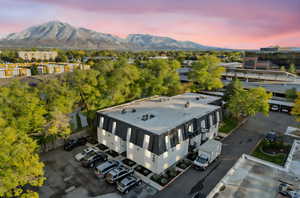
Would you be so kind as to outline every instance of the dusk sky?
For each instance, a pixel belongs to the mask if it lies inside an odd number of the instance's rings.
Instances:
[[[35,25],[54,20],[58,20],[79,27],[89,28],[99,32],[110,33],[121,37],[125,37],[129,34],[137,33],[150,34],[162,36],[168,36],[180,40],[189,40],[205,45],[232,48],[258,48],[272,45],[291,46],[300,46],[300,0],[0,0],[1,5],[0,10],[0,35],[4,35],[12,32],[18,32],[30,26]]]

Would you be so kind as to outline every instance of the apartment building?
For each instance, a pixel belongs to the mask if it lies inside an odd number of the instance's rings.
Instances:
[[[221,99],[217,97],[191,93],[184,94],[171,97],[153,97],[136,101],[122,105],[97,111],[97,131],[98,141],[113,150],[119,153],[126,152],[126,157],[145,167],[158,175],[188,154],[189,148],[196,149],[207,140],[217,136],[219,124],[221,117],[221,108],[211,104]]]
[[[44,60],[42,61],[51,60],[55,60],[58,55],[59,54],[55,51],[18,51],[18,57],[24,60],[27,60],[31,61],[32,59],[39,60]]]
[[[27,68],[13,67],[0,67],[0,78],[9,78],[21,76],[31,76],[31,70]]]

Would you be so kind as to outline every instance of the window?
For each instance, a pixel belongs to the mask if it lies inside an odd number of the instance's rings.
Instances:
[[[112,130],[112,134],[115,134],[116,126],[116,122],[113,122]]]
[[[179,143],[183,141],[182,132],[182,130],[180,129],[178,129],[178,133]]]
[[[105,136],[106,134],[105,130],[103,128],[102,130],[102,135]]]
[[[164,159],[168,157],[168,152],[166,151],[163,155],[163,157]]]
[[[192,134],[193,130],[193,125],[191,123],[188,127],[188,132],[191,132]]]
[[[150,163],[146,162],[145,165],[146,168],[150,169],[151,165]]]
[[[106,144],[106,140],[103,139],[102,142],[105,146]]]
[[[103,128],[104,121],[104,117],[100,117],[100,123],[99,127],[102,128]]]
[[[169,139],[169,137],[167,134],[165,137],[165,142],[167,150],[169,150],[171,147]]]
[[[131,128],[128,128],[127,131],[127,141],[129,142],[130,141],[131,133]]]
[[[165,168],[163,169],[167,169],[169,167],[168,163],[165,163],[163,167]]]
[[[144,149],[148,149],[150,140],[150,136],[145,134],[144,137],[143,147]]]
[[[212,115],[209,115],[209,123],[211,127],[213,124],[213,122]]]
[[[130,142],[129,145],[129,149],[133,149],[133,143]]]
[[[118,136],[115,136],[114,139],[116,142],[119,140]]]
[[[145,155],[147,158],[151,158],[151,152],[147,150],[145,150]]]
[[[201,128],[206,128],[206,124],[205,120],[202,120],[201,123]]]
[[[221,112],[217,111],[217,122],[221,121],[220,120],[220,113]]]
[[[176,149],[177,151],[181,149],[181,144],[177,144],[179,145],[176,145]]]

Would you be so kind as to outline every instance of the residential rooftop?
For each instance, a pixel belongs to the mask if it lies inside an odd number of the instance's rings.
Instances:
[[[281,183],[287,183],[291,185],[296,189],[300,189],[300,141],[294,141],[293,145],[286,163],[284,167],[247,155],[243,155],[236,163],[228,172],[224,177],[217,185],[208,196],[208,198],[216,197],[221,198],[236,198],[240,197],[247,198],[278,198],[282,196],[278,192],[278,188]]]
[[[159,135],[164,133],[178,126],[195,118],[199,118],[220,108],[219,106],[211,105],[209,104],[221,99],[218,97],[205,95],[201,94],[191,93],[186,93],[184,94],[171,97],[158,96],[140,100],[133,101],[133,102],[98,111],[100,113],[123,122],[133,125],[137,127]],[[148,117],[146,120],[142,118]]]

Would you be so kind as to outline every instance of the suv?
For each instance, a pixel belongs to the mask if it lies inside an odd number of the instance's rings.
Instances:
[[[78,161],[81,161],[84,157],[93,155],[99,151],[97,148],[93,147],[89,147],[85,149],[81,152],[75,155],[75,159]]]
[[[87,142],[87,138],[83,137],[76,139],[71,139],[66,141],[64,145],[64,150],[69,151],[70,151],[79,146],[85,145]]]
[[[117,183],[117,189],[122,193],[123,193],[127,194],[131,188],[137,185],[140,185],[142,183],[140,179],[134,176],[128,176],[118,182]]]
[[[104,153],[100,152],[95,154],[90,156],[90,155],[85,156],[82,161],[82,166],[87,168],[87,167],[91,168],[95,167],[96,163],[98,162],[102,162],[107,161],[108,156]]]
[[[134,172],[133,169],[128,169],[123,166],[122,166],[115,168],[110,171],[106,174],[105,178],[108,183],[112,184],[126,177],[126,176],[133,175]]]
[[[105,176],[108,172],[117,167],[121,166],[121,163],[119,161],[113,160],[109,160],[104,163],[97,166],[95,166],[95,173],[98,178],[101,178]]]

